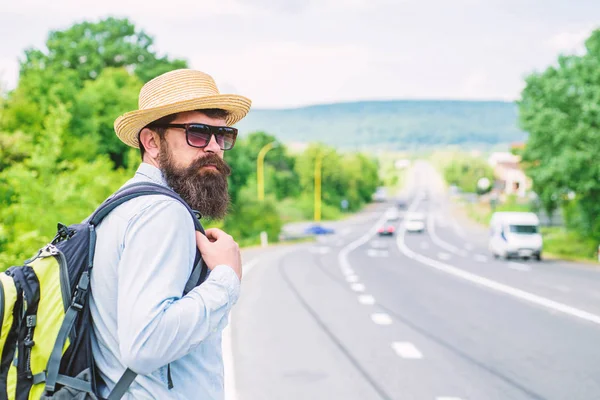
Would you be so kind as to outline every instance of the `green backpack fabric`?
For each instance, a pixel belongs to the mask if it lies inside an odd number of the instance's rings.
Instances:
[[[12,266],[0,275],[0,400],[67,399],[100,399],[96,385],[96,374],[91,345],[92,324],[88,301],[90,290],[90,275],[92,271],[96,238],[96,226],[116,207],[131,199],[144,195],[164,195],[178,200],[187,208],[194,221],[195,229],[204,233],[197,214],[173,191],[163,186],[150,183],[136,183],[125,187],[110,197],[83,223],[67,226],[59,224],[57,236],[21,266]],[[194,268],[185,288],[184,295],[203,281],[208,273],[198,251]],[[114,400],[121,398],[135,378],[136,373],[127,369],[107,399]]]

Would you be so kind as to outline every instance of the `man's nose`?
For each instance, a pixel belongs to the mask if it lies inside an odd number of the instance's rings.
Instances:
[[[207,152],[218,153],[221,149],[218,143],[217,144],[216,136],[213,134],[210,139],[209,143],[207,145],[203,150]]]

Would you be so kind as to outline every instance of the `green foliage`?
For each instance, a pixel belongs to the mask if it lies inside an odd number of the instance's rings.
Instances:
[[[76,97],[73,109],[73,119],[71,125],[71,137],[66,146],[69,150],[66,158],[80,157],[85,158],[93,158],[95,154],[89,151],[90,146],[96,147],[97,154],[108,154],[117,167],[125,165],[126,155],[129,148],[115,134],[113,125],[116,118],[126,110],[132,110],[137,108],[138,95],[143,83],[136,77],[131,75],[124,69],[106,68],[100,74],[96,80],[86,82],[83,88]]]
[[[600,165],[597,161],[597,155],[600,151],[600,30],[596,30],[586,42],[587,53],[582,56],[560,56],[556,66],[552,66],[542,73],[537,73],[528,77],[519,104],[520,122],[523,129],[529,132],[529,139],[522,157],[526,163],[526,171],[533,181],[533,188],[539,195],[541,201],[548,214],[560,206],[567,193],[574,192],[577,197],[578,210],[587,224],[579,224],[578,230],[581,235],[600,239]]]
[[[487,178],[493,186],[494,179],[494,173],[492,168],[484,159],[463,154],[457,154],[449,159],[443,167],[444,178],[448,184],[458,186],[463,192],[474,193],[484,193],[490,190],[491,186],[485,191],[481,191],[477,185],[480,178]]]
[[[274,201],[268,200],[260,202],[256,199],[249,198],[249,199],[234,205],[230,214],[226,217],[223,229],[239,241],[247,245],[252,244],[260,243],[260,232],[265,231],[270,241],[277,241],[282,226],[282,222],[277,212]]]
[[[83,22],[63,31],[54,31],[50,33],[44,49],[27,49],[20,66],[20,77],[17,88],[9,95],[0,127],[7,131],[21,130],[32,133],[40,132],[44,128],[43,122],[51,107],[64,104],[69,112],[76,102],[76,98],[87,82],[96,80],[106,68],[125,68],[139,78],[141,82],[145,82],[159,74],[174,69],[187,67],[184,60],[170,60],[166,57],[158,57],[152,48],[153,39],[142,31],[138,31],[127,19],[108,18],[95,23]],[[109,107],[104,114],[109,115],[111,102],[119,102],[119,107],[130,103],[131,92],[122,93],[125,99],[103,99],[103,105],[98,105],[94,111],[102,114],[101,107]],[[122,82],[122,74],[112,74],[117,81],[113,84],[120,88],[131,88],[137,86],[130,82]],[[114,92],[109,87],[105,94],[114,96]],[[104,76],[104,83],[110,78]],[[74,113],[75,122],[79,117]],[[90,132],[77,132],[84,135]],[[120,109],[121,112],[131,109]],[[90,96],[88,90],[87,101]]]
[[[115,118],[122,113],[136,108],[137,97],[142,84],[154,76],[174,68],[185,67],[185,62],[156,56],[152,50],[152,39],[125,20],[109,18],[97,23],[82,22],[64,31],[51,32],[45,49],[26,51],[17,88],[6,97],[0,95],[0,269],[22,262],[55,236],[57,222],[68,224],[81,222],[108,196],[133,175],[139,163],[139,152],[122,144],[115,135],[113,125]],[[278,139],[262,131],[239,138],[233,150],[226,153],[225,158],[234,171],[229,179],[232,203],[231,212],[223,221],[204,221],[207,227],[220,227],[232,235],[243,245],[258,243],[260,232],[267,231],[270,242],[277,241],[283,222],[312,218],[314,210],[314,162],[318,153],[323,154],[322,215],[324,219],[341,218],[340,201],[347,198],[351,210],[357,210],[370,199],[379,182],[377,162],[362,154],[338,153],[334,149],[314,145],[301,155],[291,155],[283,144],[270,150],[265,159],[265,201],[257,201],[257,156],[262,147]]]
[[[575,260],[582,259],[595,259],[597,255],[597,250],[598,244],[596,240],[581,236],[578,232],[571,231],[558,227],[543,227],[541,230],[544,240],[544,252],[564,259],[571,259]]]

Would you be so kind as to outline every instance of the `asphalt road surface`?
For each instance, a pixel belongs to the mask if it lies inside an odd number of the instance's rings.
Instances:
[[[392,203],[375,205],[345,221],[329,224],[337,233],[319,238],[317,242],[250,250],[244,253],[245,271],[241,298],[231,314],[231,323],[223,339],[226,364],[226,396],[228,400],[365,399],[459,400],[526,399],[600,400],[600,268],[555,261],[496,261],[487,250],[487,231],[454,214],[438,176],[428,164],[416,164],[410,175],[406,191],[412,199],[406,212],[419,211],[427,216],[427,229],[423,234],[404,232],[402,215],[396,223],[398,229],[392,237],[379,237],[376,232]]]

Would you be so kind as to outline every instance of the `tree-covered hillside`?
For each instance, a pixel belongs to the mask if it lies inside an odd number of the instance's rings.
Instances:
[[[251,111],[248,117],[238,125],[242,133],[263,130],[270,132],[285,142],[301,142],[320,141],[336,147],[353,148],[371,146],[399,149],[455,144],[460,145],[492,145],[526,140],[526,135],[517,127],[517,107],[514,103],[495,101],[432,101],[403,100],[399,101],[375,101],[319,105],[293,109],[256,109]]]

